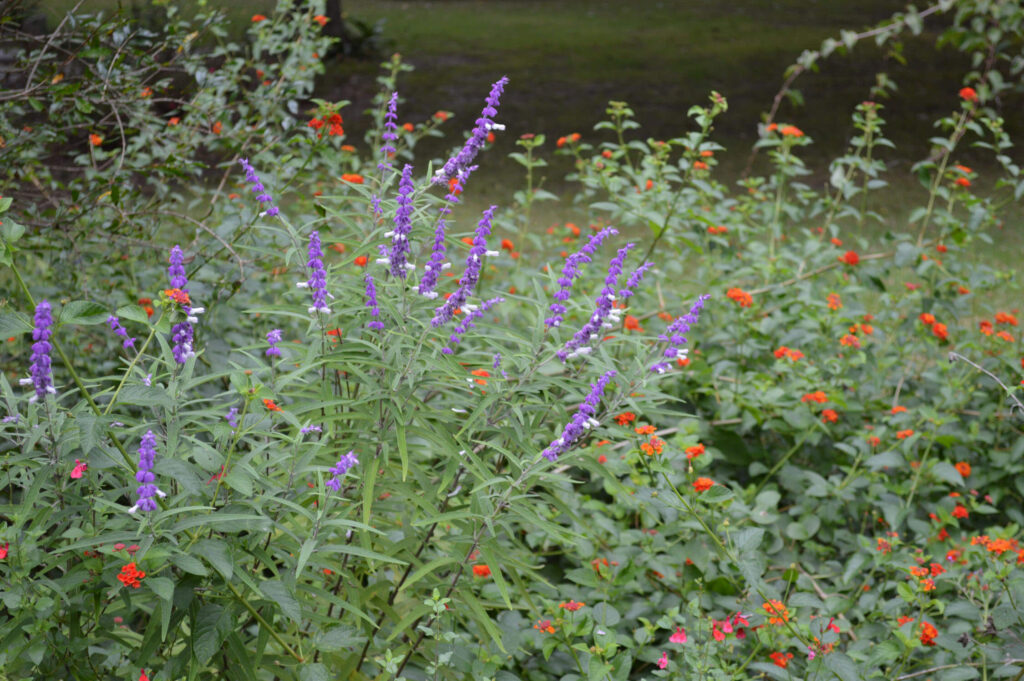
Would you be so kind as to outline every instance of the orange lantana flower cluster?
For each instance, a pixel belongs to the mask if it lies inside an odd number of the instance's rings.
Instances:
[[[920,321],[926,326],[930,327],[933,333],[940,341],[948,341],[948,334],[947,325],[937,322],[935,317],[930,313],[922,313],[919,317]]]
[[[788,348],[787,346],[781,346],[773,352],[776,359],[781,359],[784,357],[792,361],[796,361],[805,357],[805,356],[800,350]]]
[[[140,588],[142,579],[146,577],[146,573],[137,569],[136,563],[132,562],[122,567],[120,573],[117,577],[120,582],[125,586],[136,589]]]
[[[727,297],[728,297],[736,302],[742,307],[752,307],[752,296],[747,292],[739,288],[729,288],[727,292]]]
[[[768,601],[763,604],[763,608],[769,616],[769,623],[775,625],[780,625],[789,621],[789,612],[782,602],[773,599]]]

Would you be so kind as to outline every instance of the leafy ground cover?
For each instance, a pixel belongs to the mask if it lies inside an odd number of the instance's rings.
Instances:
[[[69,19],[50,37],[5,33],[20,59],[0,109],[5,164],[1,198],[0,402],[0,660],[10,676],[47,678],[414,679],[1019,679],[1024,676],[1021,379],[1024,367],[1014,269],[984,255],[987,243],[1020,225],[1012,218],[1024,186],[998,106],[1017,86],[1024,11],[1014,3],[936,4],[949,27],[942,36],[978,65],[948,85],[928,153],[914,167],[921,193],[889,195],[887,106],[864,98],[848,114],[849,138],[820,183],[808,183],[813,134],[781,116],[758,126],[756,171],[739,183],[721,181],[716,123],[731,107],[724,94],[706,93],[665,139],[640,136],[630,105],[613,100],[595,130],[553,139],[504,129],[505,100],[517,85],[496,75],[467,136],[434,160],[423,143],[456,132],[444,100],[427,117],[407,114],[400,95],[410,72],[397,55],[383,66],[371,113],[363,118],[339,101],[310,100],[327,45],[318,8],[252,16],[243,43],[233,42],[217,13],[183,17],[169,4],[161,31],[146,32],[122,17]],[[469,200],[504,134],[526,179],[507,204],[474,209]],[[536,184],[554,160],[568,167],[574,220],[551,225],[537,213],[556,197]],[[888,41],[915,30],[912,12],[878,27]],[[983,190],[965,148],[997,170]],[[903,201],[903,225],[875,209]]]

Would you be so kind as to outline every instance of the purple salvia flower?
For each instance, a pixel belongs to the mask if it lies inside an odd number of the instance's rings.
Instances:
[[[698,320],[701,311],[709,295],[700,295],[696,300],[688,313],[678,318],[670,324],[665,333],[659,336],[659,340],[666,342],[670,345],[663,353],[664,357],[670,360],[686,355],[688,351],[684,346],[688,341],[683,334],[687,333]],[[670,362],[659,362],[651,367],[652,372],[660,374],[665,373],[670,367]]]
[[[411,265],[407,265],[407,258],[410,248],[408,236],[412,228],[412,216],[413,210],[412,195],[414,191],[414,186],[412,178],[412,165],[406,164],[403,169],[399,185],[397,200],[398,205],[394,219],[394,229],[383,236],[392,238],[392,247],[385,257],[390,266],[390,271],[393,276],[400,278],[405,278]]]
[[[493,204],[485,211],[478,225],[474,239],[466,261],[466,267],[459,281],[460,286],[445,302],[442,306],[435,309],[435,315],[431,321],[432,326],[439,327],[451,320],[455,310],[463,306],[473,291],[479,278],[484,255],[497,255],[497,251],[488,251],[486,247],[486,240],[490,233],[492,219],[497,206]]]
[[[341,485],[341,478],[352,468],[359,463],[353,451],[351,451],[341,457],[336,465],[330,469],[330,473],[332,473],[332,477],[325,482],[325,486],[335,491],[340,491]]]
[[[14,414],[10,414],[2,419],[0,419],[0,423],[13,423],[17,424],[20,420],[20,414],[16,413]]]
[[[279,213],[278,207],[274,206],[272,197],[267,193],[265,188],[252,165],[244,158],[240,158],[239,162],[245,171],[247,181],[251,183],[253,192],[259,194],[256,201],[263,203],[270,204],[264,213],[268,216],[273,216]]]
[[[449,340],[449,345],[442,349],[441,353],[450,355],[454,353],[454,349],[455,345],[459,344],[463,335],[471,328],[475,328],[474,320],[480,317],[493,306],[504,301],[503,297],[496,297],[485,301],[481,306],[469,305],[464,305],[462,309],[467,313],[459,325],[457,325]]]
[[[175,361],[179,364],[185,364],[189,358],[195,356],[194,348],[194,329],[191,323],[186,321],[179,323],[172,327],[172,340],[173,344],[172,351]]]
[[[227,413],[224,417],[229,424],[232,428],[238,428],[238,411],[239,411],[237,407],[231,407]]]
[[[397,130],[397,110],[398,96],[396,91],[391,96],[385,116],[384,131],[382,135],[383,145],[381,151],[382,160],[378,166],[378,170],[382,171],[392,167],[388,161],[396,151],[392,143],[397,141],[398,137],[395,131]]]
[[[501,370],[502,377],[507,379],[507,372],[503,369],[501,369],[502,357],[500,353],[495,353],[493,360],[492,368],[496,370]]]
[[[274,329],[266,334],[266,339],[269,346],[265,353],[266,356],[281,357],[282,353],[281,349],[277,347],[277,344],[281,342],[283,338],[283,332],[279,329]]]
[[[327,299],[330,295],[326,289],[326,272],[322,260],[323,255],[318,231],[313,231],[310,235],[307,266],[311,272],[310,278],[305,282],[300,282],[296,285],[301,288],[310,288],[312,292],[313,304],[308,310],[310,314],[317,312],[325,314],[329,314],[331,310],[327,305]]]
[[[554,440],[541,454],[550,461],[555,461],[559,455],[568,451],[571,447],[589,428],[601,425],[595,417],[602,395],[607,384],[616,373],[614,370],[610,370],[600,377],[596,384],[591,384],[591,390],[570,421],[565,427],[560,437]]]
[[[152,373],[148,373],[142,380],[143,384],[148,387],[151,386],[152,377]]]
[[[183,364],[191,357],[196,356],[193,349],[194,343],[194,329],[192,324],[198,320],[194,315],[202,312],[203,308],[192,308],[188,305],[182,304],[182,308],[186,315],[186,320],[173,326],[171,331],[173,344],[172,351],[175,361],[179,364]],[[180,289],[184,292],[188,292],[187,286],[188,282],[183,264],[184,257],[179,245],[175,245],[170,252],[168,274],[171,287]]]
[[[580,266],[590,262],[600,243],[609,236],[619,234],[614,227],[607,227],[590,237],[587,244],[579,251],[566,258],[558,283],[560,288],[554,295],[557,302],[551,304],[549,309],[555,314],[545,320],[546,327],[556,327],[561,324],[566,308],[563,302],[569,299],[572,285],[580,272]]]
[[[168,269],[168,274],[171,287],[186,290],[187,282],[186,272],[183,265],[184,259],[183,253],[179,245],[175,245],[171,250],[169,261],[170,265]]]
[[[311,432],[315,432],[319,433],[323,432],[321,426],[317,425],[308,425],[300,428],[300,434],[307,434]]]
[[[493,85],[480,116],[476,121],[475,126],[462,150],[446,162],[445,166],[437,171],[431,182],[438,184],[446,182],[450,179],[464,174],[478,153],[486,143],[487,134],[492,130],[503,130],[505,126],[494,123],[493,117],[497,115],[497,108],[504,88],[508,81],[508,77],[503,77]]]
[[[589,353],[592,349],[590,343],[598,338],[601,328],[613,328],[620,321],[621,311],[614,308],[615,290],[626,257],[635,244],[629,243],[618,251],[617,255],[612,259],[605,281],[605,285],[595,302],[595,309],[587,323],[556,354],[563,363],[570,358]],[[627,295],[632,295],[629,288],[638,284],[651,263],[645,263],[629,278],[626,288],[619,292],[620,296],[625,291]]]
[[[383,330],[384,324],[378,318],[380,315],[375,285],[373,278],[370,274],[366,274],[364,278],[365,283],[366,307],[370,309],[370,314],[373,319],[366,324],[368,328],[376,330]]]
[[[445,262],[446,250],[445,240],[447,216],[451,213],[452,206],[459,203],[458,194],[464,190],[465,182],[477,166],[469,166],[462,175],[456,178],[455,183],[450,185],[449,192],[445,198],[445,202],[439,210],[438,220],[435,230],[435,237],[430,260],[424,267],[425,272],[419,284],[418,291],[421,295],[432,299],[437,297],[435,290],[441,271],[451,266]]]
[[[43,400],[47,394],[56,394],[56,390],[53,384],[50,355],[52,348],[49,340],[52,334],[52,328],[53,322],[51,305],[45,299],[37,303],[34,318],[33,340],[30,369],[30,378],[22,379],[18,382],[22,385],[33,385],[35,389],[35,395],[28,399],[30,403],[39,400]]]
[[[626,287],[619,291],[619,297],[624,299],[633,296],[633,289],[638,286],[646,272],[654,265],[650,262],[646,262],[631,274],[627,281]]]
[[[155,461],[156,451],[156,435],[150,430],[143,436],[138,450],[139,456],[139,462],[136,480],[141,484],[136,491],[138,499],[135,505],[129,509],[129,513],[134,513],[138,510],[147,511],[154,511],[158,509],[153,496],[165,497],[166,494],[153,484],[156,478],[152,470]]]
[[[134,348],[134,343],[136,339],[133,337],[129,337],[125,328],[121,325],[118,316],[110,315],[107,320],[106,320],[113,332],[117,335],[123,338],[123,349]]]

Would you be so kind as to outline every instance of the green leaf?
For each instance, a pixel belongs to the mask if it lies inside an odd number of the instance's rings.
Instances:
[[[109,318],[110,314],[109,310],[98,303],[90,301],[71,301],[62,307],[59,318],[59,323],[66,324],[93,325],[103,323]]]
[[[124,387],[118,397],[118,403],[139,406],[158,406],[168,409],[173,408],[173,401],[166,391],[154,386],[138,385],[129,385]]]
[[[10,197],[0,197],[0,213],[3,213],[7,211],[11,205],[14,200]]]
[[[825,661],[825,666],[837,677],[843,681],[860,681],[863,677],[854,661],[842,652],[836,651],[823,656]]]
[[[302,545],[296,564],[295,571],[295,579],[298,580],[302,571],[316,547],[317,540],[312,538],[307,538]]]
[[[32,322],[25,315],[15,312],[0,314],[0,341],[4,341],[8,338],[32,332],[33,328]]]
[[[174,584],[172,580],[164,577],[151,577],[146,579],[144,583],[155,593],[162,599],[169,602],[172,600],[174,589]]]
[[[205,665],[219,649],[232,625],[230,615],[230,611],[216,604],[205,604],[199,611],[192,624],[192,648],[193,654],[200,665]]]
[[[320,663],[303,663],[299,676],[300,681],[330,681],[331,677],[326,667]]]
[[[284,583],[278,580],[269,580],[261,584],[260,589],[267,598],[275,602],[287,617],[297,623],[301,623],[302,617],[301,608],[294,596]]]
[[[203,539],[195,545],[193,551],[200,556],[206,559],[206,561],[218,571],[226,581],[230,581],[233,573],[233,563],[229,551],[228,546],[224,541],[220,541],[209,539]]]
[[[716,484],[699,495],[700,500],[706,503],[713,504],[720,504],[732,499],[735,495],[731,489],[720,484]]]
[[[944,461],[940,461],[935,464],[931,470],[934,475],[945,482],[955,486],[963,486],[964,482],[963,478],[953,465]]]

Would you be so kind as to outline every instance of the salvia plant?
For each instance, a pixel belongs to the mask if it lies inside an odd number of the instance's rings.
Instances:
[[[612,102],[594,134],[567,133],[554,147],[573,162],[575,221],[538,229],[533,217],[546,140],[539,134],[517,140],[527,185],[507,205],[461,206],[502,127],[501,98],[517,84],[498,76],[462,140],[443,158],[425,161],[414,150],[452,115],[405,123],[398,56],[386,63],[368,123],[343,119],[344,102],[308,101],[326,39],[318,4],[253,17],[245,45],[228,43],[213,14],[185,22],[170,6],[162,31],[132,33],[125,17],[68,18],[55,32],[63,51],[29,41],[20,55],[26,76],[0,104],[0,127],[12,157],[0,201],[3,373],[0,377],[0,666],[10,678],[157,679],[807,679],[1024,678],[1024,549],[1021,538],[1024,457],[1018,377],[1024,368],[1013,296],[1020,283],[985,256],[986,241],[1007,226],[1023,186],[996,97],[1019,86],[1020,70],[1007,49],[1023,24],[1019,5],[977,2],[906,11],[868,33],[892,42],[934,13],[951,17],[943,38],[981,60],[950,97],[903,225],[879,229],[878,195],[890,190],[882,95],[896,86],[885,79],[851,115],[849,147],[816,184],[805,158],[812,139],[794,122],[763,120],[750,172],[735,187],[718,180],[714,122],[729,106],[719,92],[689,111],[690,131],[670,140],[642,139],[628,103]],[[784,87],[838,47],[832,40],[790,72]],[[74,148],[68,168],[45,163],[60,145]],[[972,169],[961,157],[967,144],[990,159]],[[981,172],[1000,173],[985,193],[976,189]],[[91,72],[109,73],[108,88],[95,85]],[[868,36],[843,34],[847,49]]]

